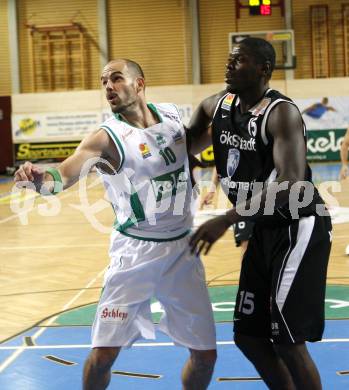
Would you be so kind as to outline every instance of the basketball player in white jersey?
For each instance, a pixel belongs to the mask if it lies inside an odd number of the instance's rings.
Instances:
[[[34,186],[38,192],[56,193],[69,187],[79,180],[85,164],[92,161],[102,175],[111,202],[116,213],[116,221],[110,244],[110,265],[105,276],[104,288],[98,306],[92,330],[92,350],[85,364],[83,381],[85,390],[106,389],[111,379],[111,368],[122,347],[130,347],[137,338],[155,338],[154,327],[151,317],[150,300],[155,296],[161,303],[165,312],[158,327],[173,339],[175,344],[187,347],[191,353],[182,373],[183,389],[201,390],[207,388],[211,379],[216,358],[215,329],[212,310],[206,286],[203,266],[198,256],[191,255],[188,244],[192,218],[191,193],[185,131],[176,106],[169,104],[147,105],[145,97],[145,81],[143,71],[136,62],[120,59],[112,61],[105,66],[101,76],[101,82],[114,115],[105,121],[98,129],[83,140],[74,153],[56,168],[50,168],[44,171],[28,161],[15,172],[15,180],[18,186]]]

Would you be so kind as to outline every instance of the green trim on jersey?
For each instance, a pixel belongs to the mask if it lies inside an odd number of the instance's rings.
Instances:
[[[163,120],[160,114],[154,104],[150,103],[147,104],[147,105],[149,109],[153,111],[157,116],[161,124],[163,121]]]
[[[148,103],[147,106],[152,112],[156,114],[157,117],[161,124],[163,121],[163,120],[157,109],[154,104],[150,103]],[[114,113],[114,117],[118,120],[127,124],[130,126],[135,127],[127,121],[118,113]]]
[[[109,134],[113,137],[114,141],[116,142],[117,148],[121,154],[121,161],[119,166],[117,170],[117,174],[120,171],[123,165],[125,158],[125,154],[124,150],[120,141],[116,135],[112,130],[112,129],[105,125],[103,125],[100,127],[106,130],[109,130],[108,133]]]
[[[115,113],[113,114],[115,118],[116,119],[129,125],[130,125],[127,121],[123,119],[119,113]]]
[[[137,193],[135,191],[130,197],[130,201],[132,210],[134,214],[134,218],[129,218],[125,223],[121,224],[120,225],[116,218],[116,220],[114,224],[114,228],[118,231],[122,233],[123,232],[128,228],[134,225],[139,222],[144,221],[145,221],[145,215],[144,210]]]
[[[180,235],[175,237],[169,238],[159,239],[161,238],[156,238],[142,237],[130,234],[124,231],[120,231],[120,233],[128,237],[143,241],[162,242],[168,242],[178,240],[186,236],[190,233],[191,230],[189,229]]]

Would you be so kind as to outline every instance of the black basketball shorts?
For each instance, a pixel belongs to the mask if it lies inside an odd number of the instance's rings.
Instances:
[[[321,340],[324,328],[324,304],[327,268],[331,245],[331,219],[327,217],[313,215],[294,220],[289,226],[266,228],[260,222],[256,225],[243,259],[234,316],[234,332],[256,337],[271,338],[273,342],[282,344]]]
[[[246,221],[241,221],[235,224],[234,225],[234,235],[236,246],[238,247],[240,246],[242,241],[248,241],[252,235],[254,224],[254,222]]]

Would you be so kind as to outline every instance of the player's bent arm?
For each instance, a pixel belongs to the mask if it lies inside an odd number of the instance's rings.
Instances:
[[[304,139],[304,130],[302,118],[297,107],[292,104],[283,102],[278,105],[271,111],[267,125],[267,130],[273,139],[273,157],[275,168],[277,172],[276,182],[280,183],[286,181],[291,185],[299,181],[303,181],[305,177],[307,168],[306,157],[306,145]]]
[[[304,180],[307,168],[306,161],[306,146],[304,141],[303,124],[300,113],[296,107],[288,103],[281,103],[274,108],[270,114],[267,125],[267,130],[269,134],[273,139],[273,158],[277,176],[275,180],[276,184],[287,182],[285,189],[276,193],[274,208],[279,208],[286,204],[289,200],[290,190],[293,184]],[[249,216],[242,216],[238,214],[239,204],[235,209],[228,211],[227,216],[231,224],[235,223],[241,220],[254,220],[262,215],[265,208],[267,198],[267,194],[271,187],[265,187],[262,192],[250,198],[246,203],[246,209],[252,209],[257,210],[256,214]]]
[[[273,152],[274,165],[277,172],[276,184],[286,181],[288,181],[285,191],[277,191],[273,190],[272,205],[274,209],[281,207],[289,201],[290,190],[293,183],[304,180],[306,168],[306,148],[304,140],[302,117],[297,108],[288,103],[280,103],[271,111],[267,125],[268,136],[273,138]],[[229,226],[240,221],[247,220],[255,220],[263,216],[270,189],[274,184],[268,186],[264,186],[263,190],[253,196],[245,202],[237,203],[236,207],[228,211],[225,215],[219,216],[205,223],[195,232],[190,241],[191,251],[200,253],[202,251],[207,254],[214,242],[222,236]],[[251,209],[255,211],[254,215],[242,215],[239,211]]]
[[[194,112],[187,128],[187,138],[189,138],[190,152],[195,155],[199,153],[211,145],[212,141],[210,130],[210,125],[212,121],[215,109],[217,105],[219,100],[227,91],[222,91],[217,94],[211,96],[207,98],[202,101]]]

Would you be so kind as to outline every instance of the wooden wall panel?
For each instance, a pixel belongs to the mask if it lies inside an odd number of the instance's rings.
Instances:
[[[342,30],[341,4],[346,1],[341,0],[293,0],[292,5],[292,9],[293,27],[295,31],[295,43],[297,59],[297,68],[295,71],[295,78],[312,78],[311,47],[311,35],[310,14],[309,10],[311,5],[328,5],[329,9],[329,28],[330,34],[329,38],[330,44],[330,66],[331,70],[330,77],[339,77],[344,76],[344,62],[343,53]]]
[[[32,85],[30,76],[31,72],[31,65],[29,53],[29,38],[27,24],[41,25],[54,24],[67,24],[73,22],[80,23],[86,30],[86,49],[87,67],[86,71],[87,77],[87,89],[94,89],[99,87],[100,69],[98,47],[98,23],[97,0],[62,0],[58,1],[48,0],[17,0],[18,12],[19,45],[20,53],[20,68],[22,92],[32,92]]]
[[[201,78],[202,83],[217,83],[224,82],[225,66],[229,52],[228,33],[237,31],[237,25],[235,17],[235,1],[230,1],[218,0],[214,1],[206,0],[199,0],[200,41],[200,46],[201,68],[202,73]]]
[[[8,22],[8,4],[7,0],[2,0],[0,3],[0,95],[11,95],[11,79],[10,58],[9,45]]]
[[[107,27],[109,38],[109,58],[126,57],[136,60],[142,65],[146,74],[148,85],[165,85],[188,84],[192,82],[192,63],[191,20],[188,0],[154,0],[150,2],[146,0],[125,1],[121,0],[107,0]],[[20,61],[20,71],[22,92],[31,92],[31,79],[27,24],[52,24],[78,22],[86,28],[87,38],[86,55],[88,59],[87,72],[87,89],[99,88],[100,70],[98,40],[98,0],[62,0],[58,2],[51,0],[17,0]],[[200,57],[202,74],[201,83],[222,83],[224,78],[225,65],[228,54],[228,33],[233,32],[285,29],[285,23],[279,8],[272,8],[272,17],[250,16],[247,10],[241,10],[240,18],[236,20],[235,0],[198,0],[200,31]],[[311,39],[309,17],[309,6],[317,4],[325,4],[329,5],[331,77],[343,77],[344,69],[341,5],[349,0],[292,0],[292,17],[295,32],[297,63],[295,78],[311,78]],[[0,5],[0,95],[11,94],[11,78],[8,31],[7,0],[1,0]],[[284,71],[274,71],[273,80],[284,78]],[[247,5],[247,0],[240,0],[243,4]]]
[[[161,85],[186,84],[191,83],[191,33],[188,0],[172,0],[168,1],[158,0],[136,0],[132,1],[108,0],[108,18],[109,52],[110,59],[120,58],[129,58],[139,63],[144,70],[148,85]]]

